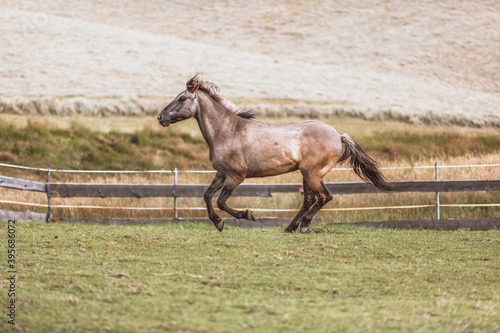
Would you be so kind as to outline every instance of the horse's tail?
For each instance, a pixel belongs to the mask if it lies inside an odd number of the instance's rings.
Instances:
[[[388,183],[386,179],[379,169],[378,163],[362,150],[362,148],[351,139],[346,133],[341,136],[341,141],[344,145],[344,151],[338,162],[339,163],[350,159],[348,163],[353,169],[356,174],[364,181],[373,185],[381,191],[390,191],[395,189]]]

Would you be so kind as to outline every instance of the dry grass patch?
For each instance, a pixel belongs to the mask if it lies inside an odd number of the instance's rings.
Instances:
[[[3,120],[0,135],[4,150],[0,155],[0,162],[42,167],[70,169],[164,169],[168,170],[211,169],[208,157],[208,150],[195,121],[190,120],[165,129],[157,125],[154,119],[141,117],[93,118],[86,117],[66,118],[48,116],[35,118],[1,115]],[[342,132],[347,132],[384,166],[412,167],[422,165],[433,165],[435,161],[442,165],[491,164],[500,162],[500,134],[491,129],[484,129],[432,126],[419,126],[400,123],[374,122],[341,118],[342,119],[322,119]],[[152,207],[169,208],[150,211],[107,209],[54,209],[54,217],[172,217],[173,200],[168,198],[110,198],[106,199],[86,198],[66,199],[54,198],[52,205],[80,205],[123,207]],[[433,205],[434,194],[409,193],[405,194],[389,194],[349,195],[337,196],[326,208],[420,205]],[[173,174],[78,174],[52,173],[52,181],[62,182],[150,184],[173,183]],[[420,209],[347,212],[323,211],[318,215],[326,221],[336,222],[401,219],[427,219],[436,216],[433,207]],[[299,209],[302,199],[301,194],[277,194],[272,198],[232,198],[229,203],[238,208]],[[440,179],[500,179],[500,168],[495,167],[440,169]],[[498,192],[482,193],[441,193],[441,203],[498,203]],[[498,216],[498,207],[483,208],[443,208],[442,218],[485,218]],[[434,180],[434,169],[384,170],[390,180]],[[4,189],[0,189],[1,196],[7,200],[46,204],[46,197],[40,194]],[[248,179],[246,183],[302,183],[299,171],[276,177]],[[197,174],[180,172],[178,180],[179,184],[209,184],[214,174]],[[46,182],[46,173],[0,168],[0,174]],[[352,171],[335,170],[329,173],[325,180],[329,182],[360,181]],[[202,199],[179,198],[179,207],[204,207]],[[179,217],[206,217],[204,210],[181,210]],[[257,212],[255,216],[293,216],[295,212]],[[25,206],[6,204],[0,204],[1,209],[26,210]],[[45,212],[45,208],[29,208],[34,211]],[[297,121],[301,119],[293,118],[282,121]],[[268,119],[262,121],[278,121]]]

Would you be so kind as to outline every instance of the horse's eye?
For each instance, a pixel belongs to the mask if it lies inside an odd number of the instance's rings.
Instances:
[[[186,100],[186,97],[184,96],[182,96],[178,99],[182,102]]]

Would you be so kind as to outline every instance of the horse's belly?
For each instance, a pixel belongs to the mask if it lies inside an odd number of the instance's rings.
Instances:
[[[258,152],[250,151],[247,155],[247,177],[261,177],[277,175],[293,171],[298,170],[298,150],[294,150],[289,144],[285,149],[281,144],[277,143],[265,150]]]

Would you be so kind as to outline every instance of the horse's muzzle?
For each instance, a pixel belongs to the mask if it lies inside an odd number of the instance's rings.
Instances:
[[[170,125],[171,121],[169,121],[165,119],[164,118],[161,114],[157,117],[157,118],[159,122],[159,123],[161,126],[166,127]]]

